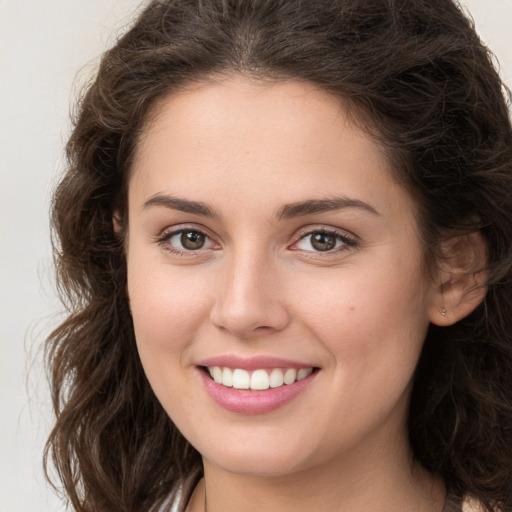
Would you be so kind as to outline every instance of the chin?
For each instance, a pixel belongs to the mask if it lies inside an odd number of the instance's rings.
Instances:
[[[265,478],[274,478],[283,477],[294,473],[300,470],[302,465],[297,463],[297,461],[285,460],[282,457],[262,460],[264,459],[260,456],[249,457],[245,454],[243,457],[229,456],[214,460],[208,460],[211,464],[220,468],[229,473],[250,477]]]
[[[304,469],[307,465],[308,458],[303,450],[289,446],[283,449],[283,445],[277,446],[264,446],[260,439],[253,444],[247,443],[229,443],[229,446],[218,446],[214,449],[208,449],[201,453],[206,463],[220,468],[230,473],[247,476],[264,478],[285,476]]]

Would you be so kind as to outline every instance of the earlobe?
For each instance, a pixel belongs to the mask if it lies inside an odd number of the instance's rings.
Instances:
[[[484,299],[487,292],[487,273],[484,269],[470,274],[452,274],[449,280],[443,282],[439,288],[438,297],[431,306],[430,317],[431,323],[440,326],[446,326],[454,324],[471,313]]]
[[[485,241],[480,233],[476,232],[469,235],[455,237],[445,242],[441,248],[441,262],[439,263],[438,278],[434,295],[429,314],[431,323],[440,326],[446,326],[454,324],[474,311],[484,299],[487,292],[487,281],[488,277],[487,262],[487,249]]]

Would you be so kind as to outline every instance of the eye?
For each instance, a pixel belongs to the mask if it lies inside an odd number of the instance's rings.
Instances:
[[[304,251],[325,252],[336,252],[348,246],[352,246],[356,245],[355,240],[335,231],[321,230],[315,230],[304,234],[296,244],[292,248]]]
[[[167,249],[175,253],[182,253],[198,251],[217,247],[217,245],[210,237],[200,230],[194,229],[179,229],[164,234],[158,241],[161,244]]]

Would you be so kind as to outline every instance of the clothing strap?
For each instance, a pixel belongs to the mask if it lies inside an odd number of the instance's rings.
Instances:
[[[443,510],[443,512],[462,512],[462,504],[461,500],[452,493],[448,491],[447,494]]]

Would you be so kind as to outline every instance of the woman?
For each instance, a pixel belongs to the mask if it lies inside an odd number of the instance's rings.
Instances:
[[[150,2],[132,28],[104,57],[97,76],[82,99],[68,147],[69,169],[56,192],[53,207],[60,284],[70,309],[68,318],[48,339],[48,353],[57,423],[46,446],[74,508],[80,511],[133,511],[178,509],[192,511],[272,510],[373,511],[512,510],[512,273],[512,134],[501,82],[471,24],[451,0],[314,0],[163,0]]]

